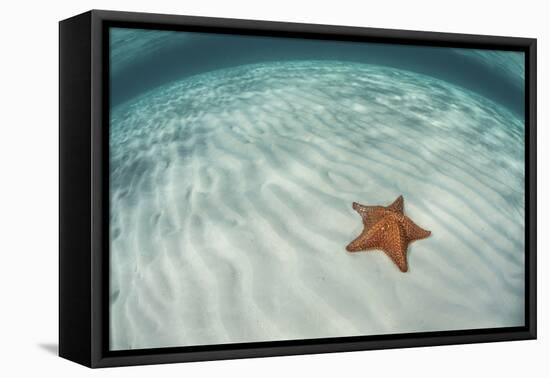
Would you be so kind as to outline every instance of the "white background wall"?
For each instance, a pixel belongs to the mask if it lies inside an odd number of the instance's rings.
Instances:
[[[323,1],[276,0],[272,1],[232,0],[228,1],[202,0],[170,1],[166,0],[90,1],[21,1],[3,1],[0,40],[0,87],[2,98],[0,109],[0,338],[0,375],[4,377],[31,376],[106,376],[110,377],[235,376],[275,377],[296,375],[323,377],[350,375],[371,376],[474,377],[483,375],[509,377],[548,372],[550,329],[544,318],[549,306],[544,297],[549,284],[547,258],[549,252],[548,223],[543,217],[550,208],[549,202],[543,194],[550,189],[546,168],[550,158],[547,106],[549,79],[546,69],[549,63],[550,30],[545,1],[497,1],[463,0],[449,1],[401,0],[353,1],[349,0]],[[109,369],[93,371],[56,357],[57,339],[58,157],[58,86],[58,21],[92,8],[317,23],[437,31],[535,37],[539,39],[538,73],[539,197],[539,341],[530,341],[301,356]]]

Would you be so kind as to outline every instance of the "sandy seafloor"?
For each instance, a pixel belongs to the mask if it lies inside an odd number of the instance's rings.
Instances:
[[[378,66],[332,61],[302,61],[241,66],[193,76],[155,89],[114,108],[111,113],[111,175],[110,346],[112,350],[464,329],[515,326],[524,324],[524,121],[499,105],[472,92],[427,76]],[[405,212],[419,225],[433,232],[431,237],[409,245],[409,272],[402,274],[385,254],[378,251],[347,253],[344,247],[362,231],[361,217],[351,209],[352,202],[387,205],[402,193],[405,199]]]

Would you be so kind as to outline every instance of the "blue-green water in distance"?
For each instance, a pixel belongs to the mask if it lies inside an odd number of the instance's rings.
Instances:
[[[256,36],[233,35],[113,28],[111,32],[111,99],[113,106],[129,99],[146,90],[178,78],[222,68],[252,63],[287,60],[336,60],[383,65],[430,75],[475,91],[504,105],[523,118],[524,107],[524,52],[444,48],[387,44],[283,38]]]

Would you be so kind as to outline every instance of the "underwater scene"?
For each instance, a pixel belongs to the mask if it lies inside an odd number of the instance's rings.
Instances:
[[[154,348],[523,326],[525,299],[525,145],[525,68],[523,52],[464,49],[440,47],[121,28],[110,28],[110,99],[109,120],[110,211],[109,346],[111,350]]]

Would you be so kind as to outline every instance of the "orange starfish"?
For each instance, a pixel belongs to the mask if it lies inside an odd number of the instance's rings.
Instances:
[[[431,232],[423,229],[417,225],[403,213],[404,202],[403,196],[399,196],[392,204],[386,207],[382,206],[365,206],[354,202],[353,207],[362,217],[364,228],[361,234],[345,248],[350,252],[355,252],[365,250],[379,249],[385,252],[399,268],[402,272],[406,272],[408,269],[406,254],[408,245],[412,241],[425,238],[430,236]]]

